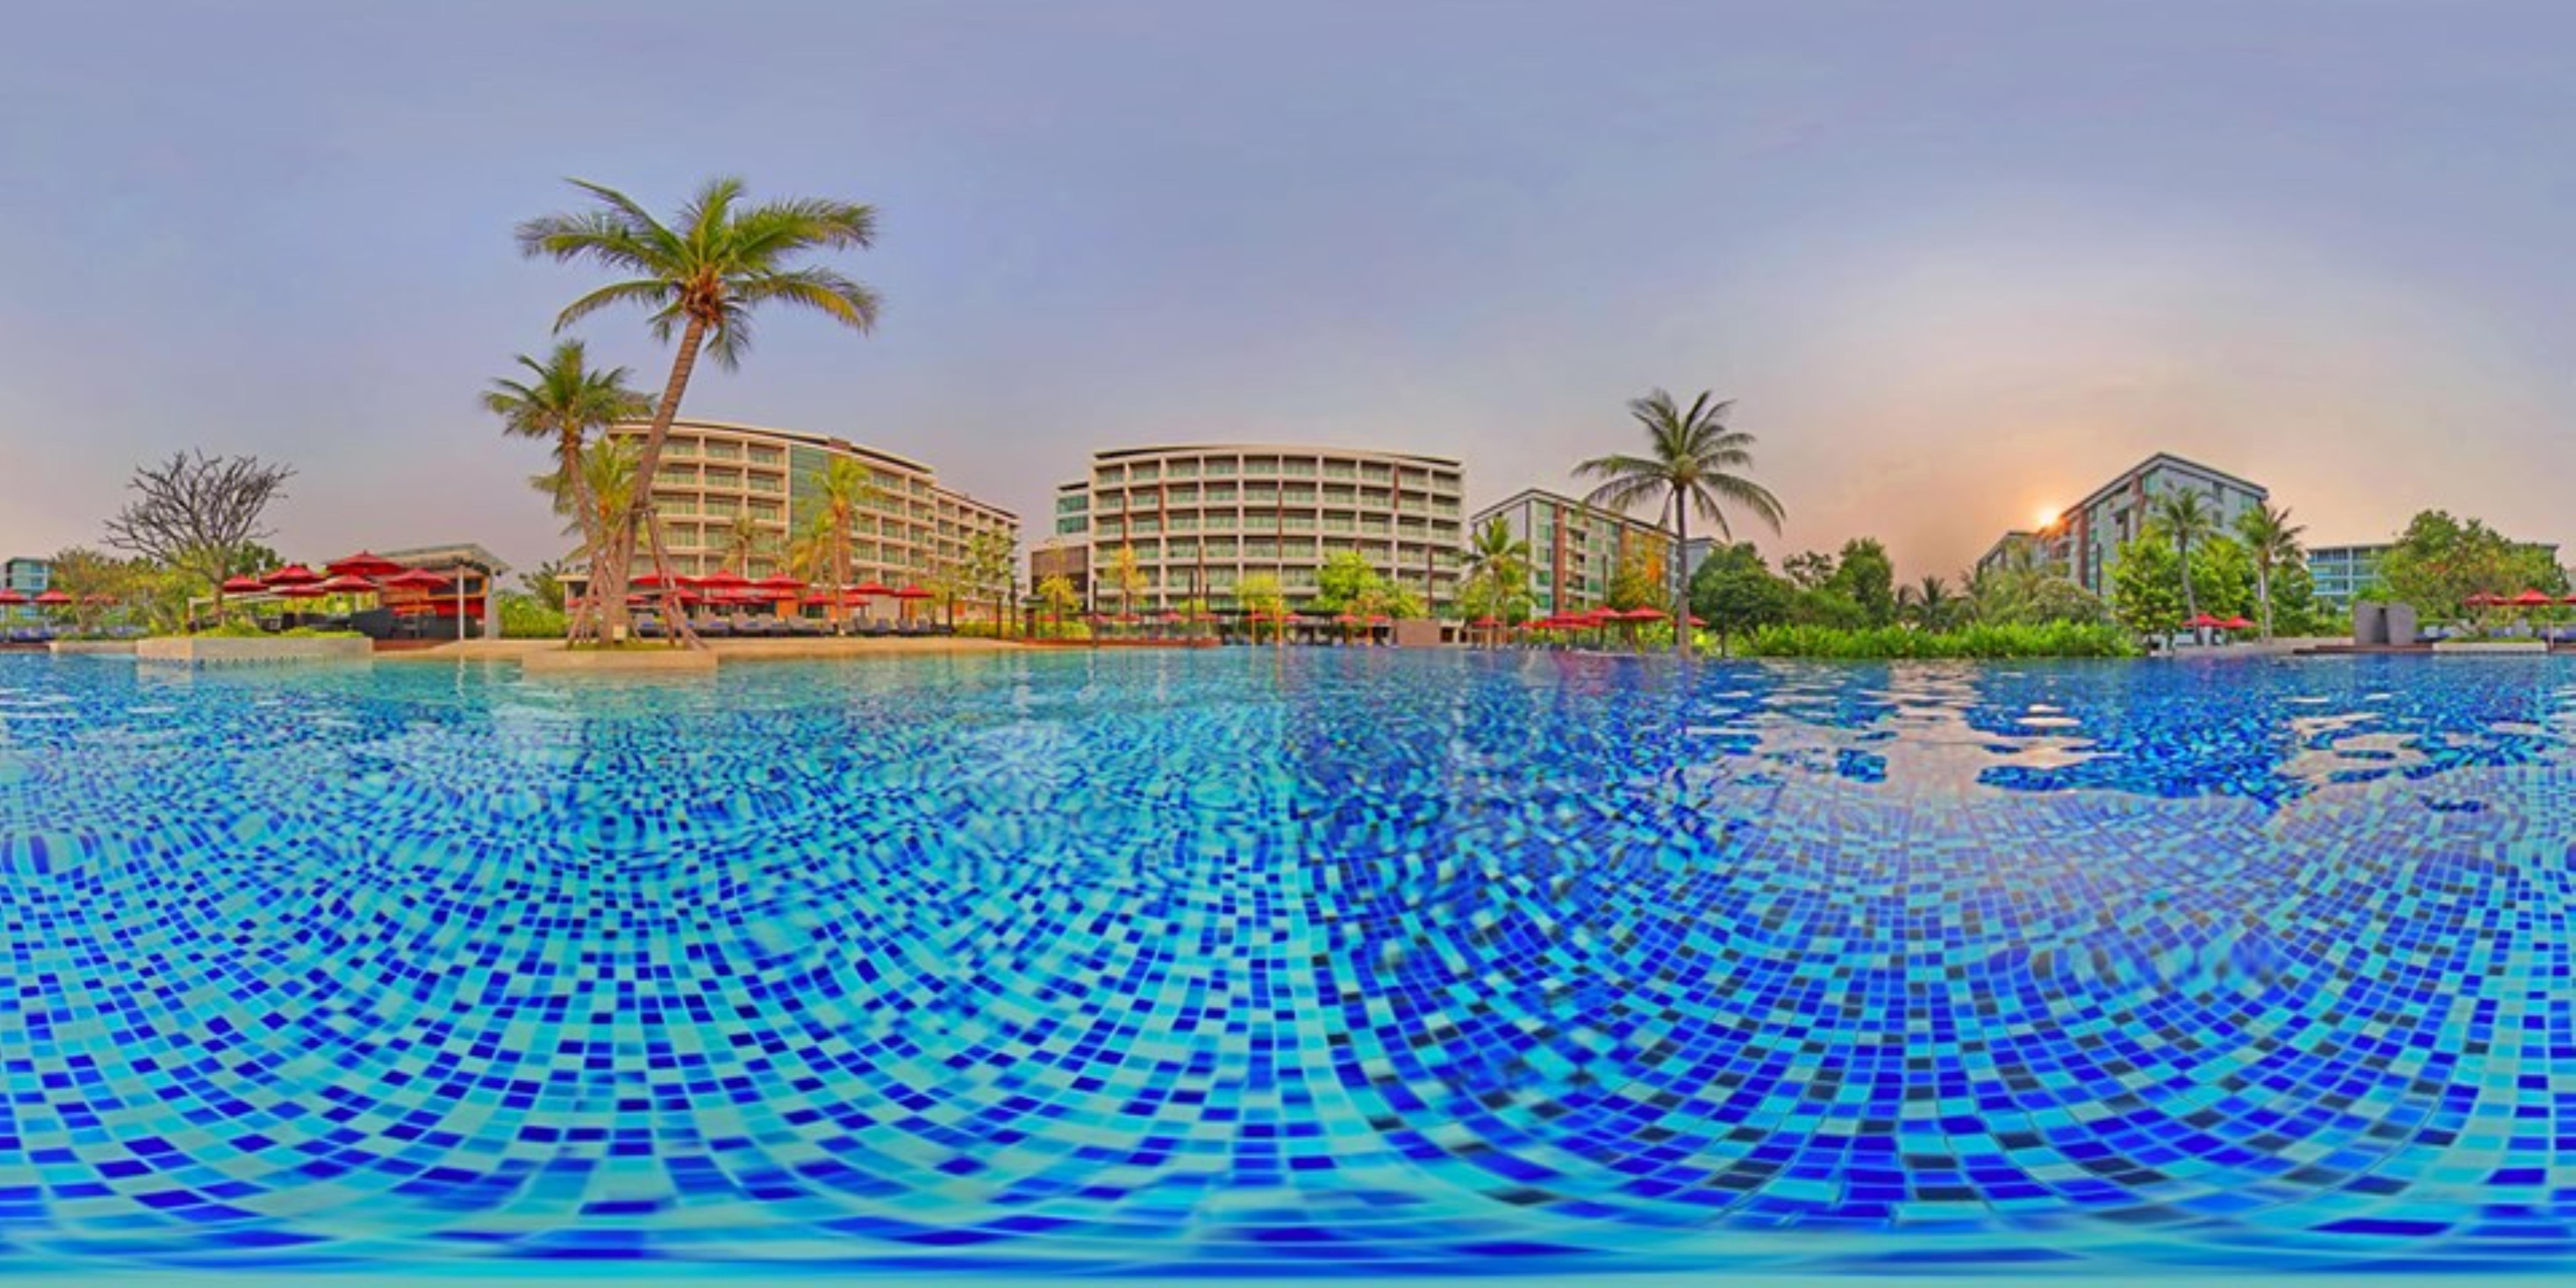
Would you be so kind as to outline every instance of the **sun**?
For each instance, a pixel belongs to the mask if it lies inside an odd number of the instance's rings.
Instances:
[[[2034,513],[2034,528],[2042,530],[2046,529],[2055,523],[2059,516],[2058,510],[2052,506],[2043,506]]]

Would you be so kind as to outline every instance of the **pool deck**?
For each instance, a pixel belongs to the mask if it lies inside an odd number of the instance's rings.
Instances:
[[[657,648],[569,651],[557,640],[477,640],[377,652],[376,661],[389,664],[481,662],[516,662],[533,671],[611,673],[701,671],[724,665],[770,661],[838,660],[1013,652],[1024,647],[1017,642],[978,638],[940,637],[932,638],[835,638],[760,640],[709,640],[705,651]]]

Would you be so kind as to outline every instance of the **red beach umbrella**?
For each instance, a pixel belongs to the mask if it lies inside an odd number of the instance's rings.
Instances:
[[[846,594],[859,597],[876,597],[891,596],[897,592],[880,582],[868,581],[847,588]]]
[[[2197,615],[2183,623],[2186,628],[2195,629],[2214,629],[2223,628],[2223,624],[2220,620],[2205,612]]]
[[[363,550],[346,558],[328,563],[324,566],[329,573],[372,579],[379,578],[401,571],[403,565]]]
[[[28,599],[24,594],[13,589],[0,589],[0,605],[16,606],[28,604]]]
[[[2232,631],[2254,629],[2257,624],[2244,618],[2240,615],[2231,615],[2230,617],[2217,623],[2218,628]]]
[[[799,579],[783,575],[775,575],[756,580],[752,584],[753,588],[766,592],[781,592],[782,596],[803,590],[807,583]]]
[[[2535,589],[2527,589],[2505,601],[2512,606],[2527,607],[2549,606],[2556,602],[2552,597]]]
[[[423,569],[404,569],[382,579],[378,584],[384,588],[435,589],[445,588],[451,584],[451,578]]]
[[[935,597],[932,592],[916,584],[909,584],[890,593],[898,600],[925,600]]]
[[[724,592],[741,590],[751,587],[754,583],[732,571],[721,569],[716,572],[705,575],[694,580],[697,587],[703,590]]]
[[[73,597],[62,591],[55,589],[49,589],[33,597],[33,605],[48,607],[55,607],[68,605],[74,602]]]
[[[1617,615],[1625,621],[1663,621],[1669,616],[1663,611],[1652,607],[1642,606]]]
[[[641,590],[660,590],[666,588],[665,579],[661,573],[645,573],[630,578],[630,588]],[[675,575],[668,579],[668,587],[673,588],[692,583],[692,579]]]
[[[262,593],[268,587],[257,577],[244,575],[226,579],[220,586],[222,593],[229,595]]]
[[[292,564],[265,575],[260,579],[265,586],[273,588],[306,585],[323,580],[323,576],[299,564]]]
[[[379,588],[376,583],[361,575],[341,574],[313,584],[311,589],[317,592],[329,594],[360,594],[375,593]]]

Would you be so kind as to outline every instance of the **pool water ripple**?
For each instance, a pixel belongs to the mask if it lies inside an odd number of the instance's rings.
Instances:
[[[1350,651],[1233,650],[735,668],[682,686],[528,681],[503,666],[172,675],[105,660],[0,659],[0,1075],[0,1270],[536,1264],[595,1258],[999,1274],[1958,1269],[2522,1269],[2576,1266],[2576,869],[2569,663],[2539,659],[1852,667]]]

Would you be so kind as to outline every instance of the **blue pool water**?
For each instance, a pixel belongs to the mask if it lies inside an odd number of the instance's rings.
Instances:
[[[106,660],[0,658],[0,1269],[415,1266],[595,1258],[998,1274],[1753,1270],[2576,1269],[2575,666],[2548,658],[1821,668],[1539,656],[1233,650],[732,667],[700,683],[525,681],[509,666],[177,673]]]

